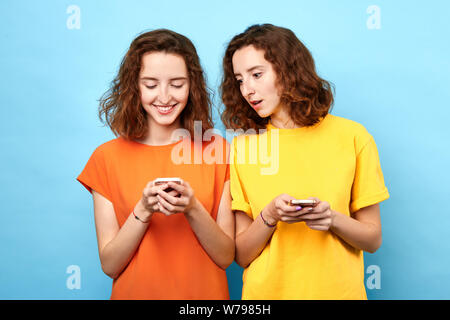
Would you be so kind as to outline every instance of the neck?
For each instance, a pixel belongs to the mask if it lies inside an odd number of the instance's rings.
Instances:
[[[148,131],[146,136],[137,142],[149,145],[165,145],[170,144],[175,142],[173,139],[173,133],[176,129],[180,128],[180,123],[179,118],[170,125],[161,125],[157,123],[151,119],[149,119],[148,124]]]
[[[287,129],[298,128],[299,126],[295,124],[295,123],[288,113],[284,107],[281,106],[277,108],[277,109],[270,117],[271,124],[275,127],[278,128],[283,129]]]

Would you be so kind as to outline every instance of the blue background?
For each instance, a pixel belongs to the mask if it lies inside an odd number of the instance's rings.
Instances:
[[[164,27],[187,35],[196,46],[210,86],[216,93],[214,100],[217,108],[221,107],[217,89],[221,74],[221,61],[226,43],[250,24],[267,22],[292,29],[312,52],[320,75],[336,86],[336,101],[332,113],[362,123],[374,137],[378,145],[382,167],[391,198],[382,204],[383,246],[374,254],[365,254],[365,266],[376,265],[381,269],[381,289],[367,289],[369,299],[450,299],[450,220],[448,203],[450,174],[448,168],[450,161],[448,120],[450,113],[450,49],[448,16],[450,9],[449,1],[288,1],[284,0],[272,1],[113,1],[99,0],[47,1],[1,0],[0,5],[0,35],[1,39],[0,82],[1,109],[0,142],[1,158],[0,291],[0,299],[109,299],[111,280],[102,273],[98,256],[91,195],[75,180],[96,146],[114,137],[107,127],[102,126],[97,116],[98,100],[116,74],[119,64],[131,41],[141,31]],[[242,269],[234,263],[228,270],[231,298],[240,299]],[[81,288],[70,290],[66,285],[69,265],[78,265],[81,271]],[[80,7],[80,29],[69,29],[66,22],[72,15],[66,11],[71,4]],[[367,23],[372,14],[366,11],[370,5],[379,6],[381,29],[369,29]],[[217,127],[223,129],[216,112],[214,120]]]

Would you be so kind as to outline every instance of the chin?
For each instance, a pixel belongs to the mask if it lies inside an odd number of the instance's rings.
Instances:
[[[272,116],[270,115],[272,114],[266,111],[260,110],[261,111],[257,111],[257,114],[260,116],[258,117],[264,118]]]
[[[176,121],[177,117],[173,118],[167,119],[154,118],[155,122],[162,126],[169,126],[171,125]]]

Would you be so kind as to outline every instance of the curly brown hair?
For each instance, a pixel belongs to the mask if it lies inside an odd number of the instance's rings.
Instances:
[[[233,37],[226,50],[223,60],[223,75],[220,90],[225,109],[222,115],[222,120],[227,128],[258,129],[265,129],[270,118],[261,118],[254,109],[250,107],[240,92],[240,88],[233,71],[232,58],[236,51],[247,46],[253,46],[257,49],[264,50],[264,58],[272,64],[277,76],[277,85],[281,89],[280,103],[287,107],[293,121],[299,126],[310,126],[317,123],[329,113],[333,103],[332,85],[318,76],[315,69],[315,64],[310,52],[291,30],[269,24],[249,26],[244,32]]]
[[[148,132],[147,114],[141,103],[138,81],[141,68],[142,56],[148,52],[162,52],[176,54],[183,58],[187,66],[190,89],[188,101],[180,116],[180,125],[191,133],[191,137],[194,137],[194,121],[201,121],[203,132],[213,127],[211,115],[211,102],[209,96],[210,91],[207,87],[203,70],[195,48],[191,41],[186,37],[173,31],[165,29],[158,29],[149,32],[143,33],[133,40],[128,51],[122,60],[118,74],[112,82],[109,90],[100,98],[99,115],[100,120],[108,125],[116,136],[120,136],[132,140],[144,138]]]

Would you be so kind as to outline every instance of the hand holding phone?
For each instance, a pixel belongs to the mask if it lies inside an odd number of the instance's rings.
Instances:
[[[167,184],[168,182],[172,182],[182,185],[183,182],[182,179],[178,178],[158,178],[154,180],[154,184],[155,186],[160,185]],[[174,189],[169,187],[165,189],[163,190],[168,193],[174,190]]]
[[[164,189],[160,188],[157,192],[157,197],[160,208],[160,212],[168,216],[173,214],[180,213],[190,213],[191,209],[195,206],[199,204],[201,205],[199,201],[195,198],[193,190],[187,181],[184,181],[178,178],[160,178],[155,180],[155,184],[165,184],[167,187]]]

